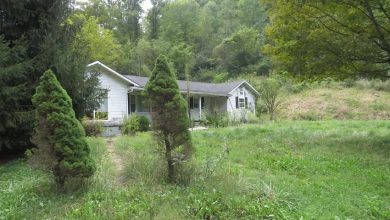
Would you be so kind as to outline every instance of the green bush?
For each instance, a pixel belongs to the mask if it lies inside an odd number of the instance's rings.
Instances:
[[[95,119],[100,120],[108,120],[108,113],[106,112],[95,112]]]
[[[132,114],[130,117],[124,120],[121,129],[121,133],[124,135],[133,135],[137,133],[140,129],[140,127],[139,116],[135,114]]]
[[[125,120],[124,121],[122,126],[121,129],[122,134],[127,135],[133,135],[137,133],[138,132],[144,132],[149,130],[150,124],[149,119],[145,116],[140,116],[136,114],[132,114],[130,117]]]
[[[207,126],[216,127],[225,127],[229,125],[229,120],[228,115],[224,114],[206,114],[205,123]]]
[[[383,81],[378,79],[376,79],[371,81],[370,82],[370,86],[371,88],[376,90],[379,91],[383,91],[390,92],[390,80]]]
[[[268,112],[267,106],[265,104],[262,100],[263,99],[258,99],[256,103],[256,111],[258,115],[260,115],[267,114]]]
[[[82,121],[82,125],[84,129],[86,136],[100,136],[104,130],[103,124],[102,122],[89,120],[85,118]]]
[[[150,128],[150,123],[149,119],[145,116],[139,116],[139,131],[144,132],[149,130]]]
[[[349,79],[346,79],[342,82],[341,83],[342,86],[346,88],[351,88],[356,86],[357,85],[356,83],[356,79],[351,78],[347,78]]]

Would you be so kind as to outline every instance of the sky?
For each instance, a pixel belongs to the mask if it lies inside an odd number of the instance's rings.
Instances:
[[[142,7],[145,13],[146,12],[152,7],[150,0],[144,0],[143,4],[142,2]]]

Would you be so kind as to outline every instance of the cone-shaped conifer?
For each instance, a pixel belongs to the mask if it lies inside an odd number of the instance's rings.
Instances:
[[[149,99],[152,112],[153,128],[159,140],[165,149],[165,157],[167,161],[168,171],[168,179],[171,183],[176,181],[176,165],[183,161],[188,159],[190,155],[192,146],[191,143],[191,138],[189,130],[188,105],[184,98],[180,93],[175,74],[171,70],[168,64],[167,58],[164,56],[159,56],[156,61],[154,70],[146,86],[146,92]]]
[[[95,172],[95,164],[90,155],[90,150],[85,137],[85,133],[81,124],[75,117],[75,113],[72,107],[72,103],[71,99],[62,87],[51,70],[47,70],[40,79],[40,82],[32,99],[32,101],[36,109],[37,125],[35,130],[34,141],[38,146],[37,154],[46,154],[47,160],[41,162],[50,163],[46,167],[53,171],[56,183],[61,187],[64,185],[66,179],[70,177],[89,177]]]

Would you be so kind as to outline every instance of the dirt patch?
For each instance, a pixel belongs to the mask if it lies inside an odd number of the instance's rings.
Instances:
[[[108,153],[115,165],[115,169],[117,174],[117,182],[121,184],[125,183],[124,182],[124,178],[122,172],[123,174],[124,166],[123,161],[119,154],[115,151],[115,147],[114,146],[113,141],[110,137],[110,139],[107,139],[106,144],[107,142],[107,151]]]

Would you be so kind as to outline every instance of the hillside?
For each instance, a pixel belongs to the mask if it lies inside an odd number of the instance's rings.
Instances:
[[[357,120],[390,120],[390,93],[386,91],[380,91],[369,88],[361,88],[355,87],[349,88],[333,86],[335,87],[326,88],[320,87],[307,89],[301,92],[294,94],[289,94],[282,96],[283,104],[280,109],[279,114],[279,119],[298,120],[328,120],[332,119],[341,120],[346,120],[350,119]]]

